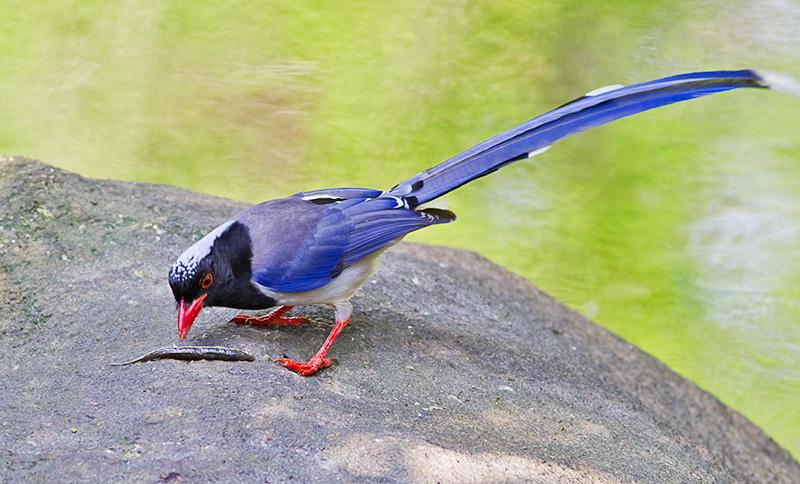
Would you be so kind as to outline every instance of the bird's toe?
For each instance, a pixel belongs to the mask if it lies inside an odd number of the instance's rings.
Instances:
[[[320,370],[331,366],[332,362],[332,358],[324,358],[316,356],[311,358],[308,362],[300,362],[286,358],[277,358],[275,361],[288,369],[297,373],[302,376],[311,376]]]

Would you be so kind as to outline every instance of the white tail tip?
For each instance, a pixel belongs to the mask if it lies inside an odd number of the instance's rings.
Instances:
[[[763,71],[758,71],[758,73],[770,89],[800,98],[800,83],[792,77],[782,73]]]

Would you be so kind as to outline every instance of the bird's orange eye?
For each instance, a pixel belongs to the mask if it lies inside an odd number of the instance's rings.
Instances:
[[[199,283],[202,289],[206,289],[210,287],[213,283],[214,278],[212,273],[206,273]]]

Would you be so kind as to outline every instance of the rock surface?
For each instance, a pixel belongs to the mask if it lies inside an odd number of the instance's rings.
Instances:
[[[0,159],[0,478],[8,481],[270,481],[419,481],[666,482],[715,481],[800,482],[800,467],[790,456],[752,424],[661,364],[538,291],[525,280],[467,252],[404,243],[385,254],[381,269],[354,298],[355,319],[332,348],[338,364],[312,378],[301,378],[270,361],[282,355],[306,359],[318,348],[332,325],[332,312],[324,308],[300,308],[312,323],[298,328],[266,329],[225,324],[233,310],[203,311],[186,343],[234,346],[257,355],[256,363],[159,361],[122,367],[107,366],[177,342],[175,308],[165,277],[174,258],[191,243],[244,205],[168,187],[85,179],[23,158]]]

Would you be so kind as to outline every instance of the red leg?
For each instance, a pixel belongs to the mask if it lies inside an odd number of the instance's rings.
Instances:
[[[281,358],[274,360],[290,370],[297,372],[302,376],[309,376],[314,374],[319,370],[331,366],[332,362],[332,358],[324,358],[327,352],[339,334],[350,321],[352,313],[352,305],[347,301],[334,304],[335,310],[336,322],[334,327],[317,353],[307,362],[299,362],[285,358]]]
[[[242,314],[236,316],[230,320],[231,323],[240,324],[248,324],[256,326],[298,326],[303,323],[307,322],[305,318],[299,317],[283,317],[284,314],[293,308],[293,306],[280,306],[265,315],[259,317]]]

